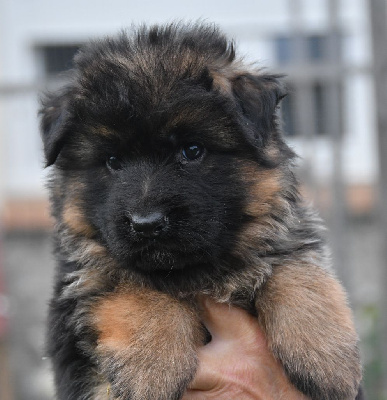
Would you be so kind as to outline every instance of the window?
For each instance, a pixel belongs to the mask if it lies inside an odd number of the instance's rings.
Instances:
[[[279,65],[286,65],[300,61],[298,58],[300,55],[305,63],[313,63],[320,62],[318,63],[326,62],[328,58],[328,50],[327,52],[328,38],[326,35],[319,35],[300,36],[280,36],[275,39],[275,49],[276,59]],[[296,54],[300,51],[298,47],[299,45],[301,48],[302,54]]]
[[[284,133],[288,136],[295,137],[300,131],[297,118],[297,108],[302,106],[297,104],[299,97],[307,95],[310,100],[308,104],[309,110],[313,117],[313,128],[314,134],[322,136],[328,134],[329,129],[330,109],[328,101],[329,91],[329,87],[331,83],[329,74],[321,76],[321,68],[329,65],[328,35],[318,34],[313,35],[293,36],[279,36],[274,39],[275,52],[277,64],[285,71],[289,67],[289,77],[291,81],[291,86],[288,96],[281,102],[281,115],[283,122]],[[341,84],[337,93],[341,97]],[[294,80],[292,77],[292,72],[294,75]],[[338,46],[340,42],[336,42]]]
[[[307,54],[307,59],[312,62],[322,62],[327,61],[328,57],[327,44],[328,46],[328,40],[327,36],[321,35],[311,35],[306,38]]]
[[[52,77],[63,72],[72,68],[73,66],[73,59],[80,46],[78,45],[47,45],[39,48],[42,58],[44,72],[46,76]]]
[[[277,59],[278,64],[283,65],[289,64],[292,60],[292,56],[294,57],[293,53],[293,49],[292,42],[290,38],[291,37],[277,37],[275,40],[276,59]]]
[[[313,105],[314,109],[315,123],[314,130],[317,135],[322,135],[328,132],[327,119],[327,109],[326,105],[327,93],[327,88],[323,84],[319,83],[312,84],[312,95],[314,103]]]
[[[296,135],[295,118],[295,114],[294,97],[292,94],[293,89],[289,89],[289,94],[281,101],[280,109],[283,125],[283,129],[286,135],[292,137]]]

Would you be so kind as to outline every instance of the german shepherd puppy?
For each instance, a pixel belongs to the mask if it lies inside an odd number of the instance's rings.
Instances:
[[[107,390],[115,400],[176,400],[182,397],[197,368],[197,350],[206,340],[197,300],[201,294],[218,301],[241,307],[257,317],[274,355],[282,364],[291,382],[301,391],[315,400],[354,400],[358,392],[361,375],[357,339],[344,290],[332,274],[319,220],[300,198],[297,181],[292,171],[294,155],[282,138],[275,111],[285,92],[279,77],[244,65],[235,55],[234,47],[215,26],[200,23],[187,25],[178,23],[165,26],[141,27],[130,34],[125,33],[88,44],[77,54],[71,81],[58,93],[46,96],[41,110],[41,128],[47,166],[52,166],[49,182],[52,210],[56,223],[55,241],[58,265],[54,293],[50,307],[48,349],[54,367],[57,396],[60,400],[105,399]]]

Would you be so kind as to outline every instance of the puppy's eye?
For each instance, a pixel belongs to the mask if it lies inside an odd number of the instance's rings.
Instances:
[[[122,164],[121,160],[117,157],[113,156],[111,156],[107,158],[107,164],[109,168],[113,170],[117,170],[122,169]]]
[[[191,161],[199,159],[203,154],[204,152],[204,147],[200,144],[195,143],[191,143],[183,147],[182,152],[184,159]]]

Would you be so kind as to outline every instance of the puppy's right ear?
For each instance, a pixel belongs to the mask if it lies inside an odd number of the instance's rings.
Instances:
[[[49,95],[42,101],[42,107],[39,112],[41,119],[41,135],[43,142],[45,159],[46,161],[46,167],[53,165],[65,143],[66,139],[66,134],[69,117],[68,106],[68,93],[63,93],[57,96]]]
[[[264,142],[271,133],[275,127],[276,115],[276,109],[279,103],[286,95],[286,89],[284,85],[281,81],[281,76],[277,75],[264,74],[258,73],[243,73],[236,75],[232,81],[232,88],[234,96],[241,109],[244,116],[252,123],[255,128],[255,139],[259,142]]]

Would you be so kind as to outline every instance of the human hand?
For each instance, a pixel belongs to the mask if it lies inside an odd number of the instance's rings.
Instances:
[[[241,309],[224,304],[216,303],[208,298],[205,298],[202,303],[203,307],[203,322],[212,336],[212,341],[198,350],[199,364],[197,374],[185,394],[182,400],[305,400],[308,398],[298,391],[290,383],[282,368],[281,364],[277,361],[269,350],[263,333],[258,324],[257,319]]]

